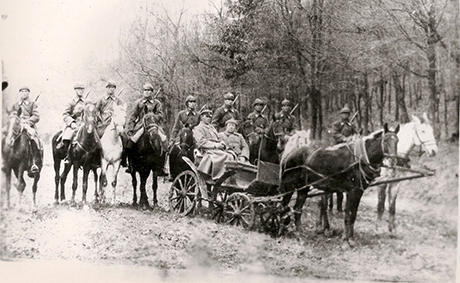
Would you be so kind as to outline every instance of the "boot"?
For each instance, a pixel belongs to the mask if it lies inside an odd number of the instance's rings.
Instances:
[[[40,172],[39,171],[39,166],[37,166],[42,164],[41,156],[41,152],[38,148],[38,147],[34,141],[31,141],[31,145],[32,163],[30,170],[28,170],[28,176],[30,177],[34,177],[36,173]]]
[[[64,164],[70,164],[70,160],[69,156],[70,150],[70,140],[64,140],[64,148],[66,148],[67,155],[66,156],[64,159]]]
[[[125,163],[127,160],[127,168],[125,172],[131,174],[133,171],[131,155],[131,151],[133,146],[134,146],[134,142],[130,139],[129,138],[126,144],[125,153]]]

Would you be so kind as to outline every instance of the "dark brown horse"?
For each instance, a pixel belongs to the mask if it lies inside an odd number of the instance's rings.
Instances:
[[[243,136],[247,142],[247,143],[249,147],[249,161],[251,164],[255,164],[255,163],[258,158],[259,149],[261,138],[259,134],[255,132],[255,127],[250,120],[246,120],[248,121],[243,122],[240,128],[240,131]]]
[[[95,199],[98,200],[97,192],[98,176],[97,169],[100,165],[100,142],[95,127],[96,107],[91,103],[86,103],[82,118],[82,124],[73,136],[69,151],[69,163],[65,163],[63,172],[60,176],[60,165],[62,160],[66,155],[65,148],[57,148],[57,139],[60,134],[60,131],[53,137],[52,142],[55,176],[55,203],[65,200],[65,183],[69,172],[73,167],[73,174],[72,193],[71,204],[75,204],[75,196],[78,185],[78,169],[83,168],[82,191],[82,201],[84,205],[88,199],[86,199],[88,184],[88,175],[91,170],[94,176],[95,192]],[[60,196],[59,193],[59,183],[60,185]]]
[[[257,160],[278,164],[280,163],[280,154],[283,152],[286,141],[284,130],[282,125],[279,121],[275,121],[271,123],[267,133],[262,136],[259,147]]]
[[[302,208],[312,186],[327,193],[332,192],[331,187],[347,193],[347,199],[345,211],[345,228],[344,239],[352,246],[353,230],[359,204],[364,191],[373,179],[379,175],[379,169],[382,165],[384,158],[389,158],[392,167],[396,164],[396,158],[399,126],[393,131],[389,131],[386,124],[383,131],[378,131],[349,143],[337,145],[333,147],[314,149],[310,147],[301,147],[293,151],[281,164],[280,185],[280,193],[285,193],[282,203],[287,206],[294,192],[297,191],[297,196],[294,208],[294,215],[297,231],[301,232],[301,218]],[[323,223],[325,229],[330,229],[326,214]],[[322,209],[326,210],[324,201]]]
[[[30,168],[30,161],[33,156],[29,138],[27,134],[26,130],[22,129],[20,116],[21,114],[21,109],[20,107],[17,115],[10,115],[8,119],[6,136],[3,137],[2,142],[2,151],[3,165],[2,169],[5,174],[5,182],[7,197],[7,206],[10,207],[11,172],[13,171],[18,181],[17,189],[20,194],[20,201],[19,205],[21,208],[22,197],[26,184],[24,178],[24,172]],[[38,167],[38,171],[29,175],[34,181],[32,187],[34,207],[36,204],[36,193],[41,171],[43,164],[42,165],[43,155],[41,159],[34,162]]]
[[[137,143],[135,143],[130,151],[129,155],[133,169],[131,173],[133,189],[133,206],[137,206],[137,183],[136,172],[138,172],[140,176],[140,194],[139,205],[145,209],[150,209],[147,194],[145,189],[147,180],[151,171],[152,174],[153,205],[156,206],[158,202],[157,197],[157,190],[158,186],[157,179],[159,172],[162,168],[161,141],[158,132],[158,126],[154,122],[154,118],[153,114],[147,114],[144,116],[143,123],[144,131]]]
[[[173,179],[182,172],[186,170],[190,170],[190,166],[181,158],[186,157],[194,163],[194,156],[193,151],[195,147],[195,141],[194,143],[193,133],[191,129],[185,126],[181,131],[179,135],[179,143],[174,144],[171,148],[169,155],[169,159],[171,178]]]

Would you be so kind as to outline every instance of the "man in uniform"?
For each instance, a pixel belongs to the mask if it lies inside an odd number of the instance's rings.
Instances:
[[[268,120],[266,116],[262,113],[262,111],[265,105],[264,101],[258,98],[257,97],[253,103],[253,105],[254,111],[249,114],[247,118],[254,126],[254,131],[260,136],[264,134],[265,133],[268,126]]]
[[[200,120],[200,115],[195,111],[196,105],[196,98],[190,94],[186,99],[185,103],[186,109],[179,112],[176,119],[171,132],[170,139],[170,146],[177,142],[179,137],[178,136],[183,127],[188,127],[192,129],[199,124]]]
[[[58,149],[62,147],[66,148],[68,152],[71,139],[76,129],[80,126],[81,120],[85,105],[85,99],[83,95],[85,87],[81,84],[75,84],[74,88],[76,95],[66,106],[63,113],[63,120],[66,126],[63,132],[62,137],[62,143],[58,143],[57,147]],[[65,164],[69,162],[68,153],[64,160]]]
[[[146,114],[153,114],[155,124],[158,126],[158,134],[161,140],[163,156],[161,169],[164,165],[164,159],[167,146],[166,136],[161,126],[163,119],[162,103],[154,97],[153,91],[153,87],[149,82],[143,85],[143,97],[135,101],[133,109],[129,119],[126,131],[128,135],[128,139],[125,150],[129,159],[129,154],[133,146],[137,142],[144,132],[143,119]],[[131,173],[132,169],[132,165],[130,163],[126,172]],[[166,174],[163,172],[157,172],[163,175]]]
[[[240,116],[238,110],[233,107],[234,102],[235,100],[235,96],[230,92],[229,92],[224,95],[224,104],[215,111],[215,114],[212,121],[212,125],[220,132],[224,131],[226,127],[225,122],[230,119],[240,120]]]
[[[200,112],[200,122],[193,130],[193,135],[196,142],[197,148],[203,152],[203,158],[198,167],[198,171],[202,173],[206,176],[210,176],[213,180],[217,179],[223,175],[225,171],[224,164],[225,160],[235,160],[235,156],[231,152],[226,151],[227,147],[215,128],[211,123],[212,119],[212,110],[205,109]]]
[[[292,135],[298,128],[295,116],[294,116],[290,114],[291,108],[291,103],[288,99],[284,99],[281,104],[282,106],[282,110],[278,113],[275,114],[275,120],[276,120],[280,121],[283,127],[283,129],[286,135]]]
[[[234,119],[226,120],[226,131],[219,133],[219,135],[226,145],[228,149],[234,151],[237,157],[239,162],[249,162],[249,147],[243,136],[239,133],[235,132],[238,126],[238,121]]]
[[[100,138],[104,134],[105,130],[111,122],[111,118],[113,114],[113,104],[120,105],[124,103],[120,98],[115,95],[116,84],[112,81],[108,81],[106,87],[106,95],[101,98],[96,104],[96,114],[98,118],[98,121],[96,126],[98,135]]]
[[[350,109],[345,105],[340,111],[341,119],[333,124],[332,133],[336,144],[341,144],[339,143],[347,142],[348,138],[357,132],[355,128],[349,119],[350,113]]]
[[[20,111],[21,126],[26,132],[30,140],[30,144],[32,156],[30,162],[31,166],[28,172],[29,177],[33,177],[33,173],[34,174],[38,172],[43,160],[43,151],[42,144],[37,133],[35,125],[39,122],[40,118],[37,103],[29,100],[30,89],[27,87],[21,87],[19,90],[21,97],[20,101],[14,104],[11,111],[11,115],[17,115]]]

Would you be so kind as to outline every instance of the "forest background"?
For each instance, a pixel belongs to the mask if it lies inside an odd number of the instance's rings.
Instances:
[[[61,116],[64,106],[73,96],[73,84],[79,82],[85,84],[91,100],[98,100],[105,92],[105,84],[110,78],[118,83],[117,92],[123,89],[120,97],[128,103],[128,110],[141,93],[142,85],[150,81],[159,92],[157,98],[163,102],[165,115],[165,130],[169,132],[177,112],[185,108],[185,97],[192,94],[198,98],[198,109],[205,105],[214,110],[223,103],[223,94],[229,91],[239,95],[235,105],[245,117],[253,110],[251,105],[255,98],[263,98],[268,104],[265,114],[269,116],[280,110],[280,102],[286,98],[299,105],[294,112],[302,129],[311,129],[314,137],[320,139],[328,138],[328,128],[339,118],[338,110],[347,104],[358,113],[355,123],[366,132],[378,129],[387,121],[392,125],[408,122],[411,114],[420,115],[425,111],[433,121],[436,137],[446,139],[458,134],[460,81],[460,48],[459,3],[455,0],[410,0],[406,1],[354,0],[226,0],[221,2],[210,1],[206,10],[194,10],[192,1],[185,1],[171,10],[155,1],[132,1],[128,12],[118,6],[119,13],[130,13],[131,17],[121,18],[106,32],[115,33],[119,45],[109,57],[104,49],[99,54],[79,59],[84,66],[84,74],[62,65],[41,63],[48,73],[46,77],[32,83],[32,99],[42,90],[41,96],[38,100],[42,114],[39,130],[45,141],[49,141],[54,133],[63,127]],[[13,63],[3,64],[3,76],[8,78],[10,85],[3,93],[2,101],[4,111],[17,100],[19,86]],[[27,85],[27,79],[39,74],[25,70],[20,82]],[[98,45],[80,41],[75,44],[98,50]],[[63,28],[58,22],[47,30]],[[59,75],[67,75],[67,80],[56,79]],[[15,49],[27,51],[28,45]],[[3,13],[2,20],[8,20]]]

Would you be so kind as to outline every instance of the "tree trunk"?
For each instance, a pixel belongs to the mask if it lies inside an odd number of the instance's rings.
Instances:
[[[437,68],[436,45],[437,41],[436,32],[435,34],[436,27],[435,10],[435,5],[431,5],[428,13],[429,17],[428,27],[427,44],[427,55],[429,64],[428,75],[428,81],[430,93],[429,106],[430,117],[434,124],[433,130],[435,135],[438,139],[440,135],[440,129],[436,126],[437,122],[436,120],[437,114],[438,105],[439,105],[437,94],[436,76]]]
[[[395,103],[398,107],[399,111],[397,112],[399,116],[400,117],[395,117],[395,120],[400,122],[401,123],[408,123],[409,121],[409,117],[407,111],[407,109],[405,103],[405,96],[404,91],[402,87],[400,79],[400,75],[395,71],[393,73],[393,82],[395,90]]]

